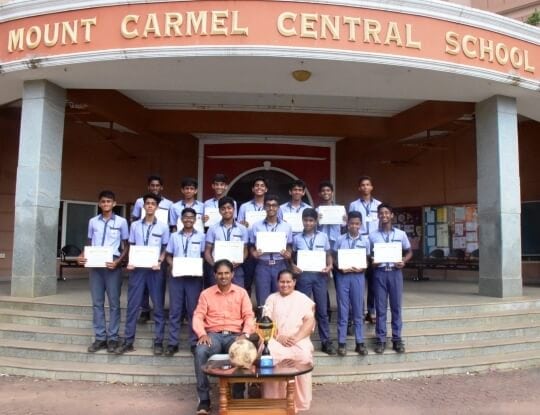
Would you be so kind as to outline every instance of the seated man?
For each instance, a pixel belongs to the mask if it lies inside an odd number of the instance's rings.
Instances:
[[[210,410],[210,388],[208,379],[202,368],[213,354],[228,353],[229,348],[239,335],[243,335],[247,337],[254,332],[255,326],[254,314],[249,296],[244,289],[232,283],[233,273],[233,264],[225,259],[216,261],[214,265],[215,280],[217,284],[204,290],[200,295],[193,317],[193,329],[198,339],[195,351],[195,372],[197,380],[197,391],[199,399],[199,404],[197,408],[197,414],[208,414]],[[233,390],[233,395],[239,392],[243,394],[243,391]],[[239,385],[242,389],[244,385]]]

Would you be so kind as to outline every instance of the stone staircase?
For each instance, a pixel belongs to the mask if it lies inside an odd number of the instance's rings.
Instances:
[[[362,358],[353,352],[354,339],[350,337],[348,344],[350,351],[346,357],[329,356],[317,351],[315,357],[314,382],[345,382],[389,378],[397,378],[513,368],[519,368],[540,365],[540,299],[525,298],[515,301],[496,300],[492,303],[457,305],[404,307],[404,339],[408,352],[400,356],[389,349],[382,355],[373,354],[374,333],[373,326],[366,325],[366,341],[371,353]],[[153,323],[138,327],[135,352],[119,356],[108,354],[104,351],[92,354],[85,351],[92,340],[91,306],[56,304],[5,297],[0,300],[0,373],[44,378],[133,383],[194,383],[193,360],[186,343],[187,327],[183,325],[181,351],[174,357],[152,356],[151,349]],[[314,343],[317,350],[320,344],[314,334]],[[335,340],[335,324],[331,325]]]

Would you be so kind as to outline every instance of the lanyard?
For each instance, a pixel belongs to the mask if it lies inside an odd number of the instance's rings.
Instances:
[[[365,210],[367,218],[368,216],[369,218],[371,210],[371,206],[373,202],[371,199],[369,203],[364,203],[364,201],[365,200],[361,199],[361,203]]]
[[[255,211],[262,211],[264,206],[258,206],[253,199],[251,202],[253,206]]]
[[[186,243],[184,245],[184,234],[182,231],[182,245],[184,256],[185,257],[187,257],[187,253],[190,242],[192,237],[196,232],[197,231],[193,230],[193,233],[189,235],[186,239]]]
[[[267,231],[274,232],[275,232],[280,222],[279,223],[279,219],[273,227],[269,228],[268,225],[268,223],[265,219],[264,223]]]
[[[230,228],[227,228],[222,224],[221,227],[223,235],[226,241],[230,241],[231,236],[233,228],[237,225],[235,225],[234,222]],[[225,228],[228,231],[226,232],[225,233]]]
[[[151,232],[151,231],[156,223],[156,219],[154,219],[154,220],[148,227],[145,236],[144,229],[144,225],[145,227],[144,221],[141,221],[141,226],[143,238],[144,246],[148,246],[149,237]]]
[[[115,216],[113,215],[114,216],[110,218],[104,222],[104,226],[103,233],[102,237],[101,246],[104,246],[107,230],[107,226],[111,220],[112,218],[113,222],[113,226],[115,222]],[[102,218],[103,220],[103,215]]]
[[[301,202],[300,206],[298,208],[294,208],[290,202],[288,202],[287,205],[289,209],[290,212],[299,213],[303,206],[303,202]]]
[[[394,237],[395,232],[393,229],[392,234],[392,238],[390,238],[390,233],[386,234],[385,232],[381,231],[379,231],[379,232],[383,238],[386,243],[388,243],[392,242]]]
[[[316,233],[315,233],[312,238],[311,238],[308,243],[303,233],[302,237],[305,242],[305,243],[309,250],[313,250],[315,240],[316,236]]]
[[[361,237],[353,238],[348,233],[346,238],[348,242],[349,249],[353,249],[357,247],[357,241],[359,241]]]
[[[219,200],[215,198],[213,199],[214,203],[214,207],[216,208],[219,208]]]

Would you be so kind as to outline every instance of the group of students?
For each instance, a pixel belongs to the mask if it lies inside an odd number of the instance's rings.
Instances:
[[[401,336],[401,303],[403,286],[402,267],[413,256],[406,233],[392,226],[393,209],[372,197],[373,185],[369,176],[359,178],[359,198],[351,203],[343,225],[318,225],[321,212],[302,201],[306,191],[305,182],[294,180],[289,187],[290,201],[280,204],[279,197],[268,193],[268,182],[261,176],[252,181],[253,198],[239,207],[233,199],[227,196],[228,181],[225,175],[217,174],[212,181],[214,196],[203,204],[197,200],[198,180],[186,177],[181,184],[182,200],[174,203],[162,196],[163,182],[159,176],[151,176],[148,180],[148,193],[135,201],[130,228],[126,219],[114,214],[115,196],[112,191],[101,191],[98,204],[102,212],[89,220],[88,237],[90,246],[113,246],[113,261],[106,264],[106,268],[90,268],[90,286],[92,299],[95,340],[88,348],[89,353],[104,349],[111,353],[122,354],[133,350],[137,323],[149,311],[148,296],[152,302],[155,326],[153,354],[172,356],[178,351],[180,326],[184,313],[189,323],[191,352],[195,350],[198,339],[191,326],[194,311],[203,288],[215,284],[212,268],[215,262],[214,247],[216,241],[242,241],[244,262],[233,262],[234,272],[233,283],[245,288],[249,293],[254,282],[257,305],[263,305],[270,294],[278,290],[278,274],[286,268],[298,275],[295,289],[313,298],[322,351],[330,355],[347,355],[347,325],[352,320],[357,354],[368,355],[363,330],[364,320],[374,323],[377,340],[374,352],[383,353],[386,346],[386,324],[388,300],[391,308],[393,349],[400,354],[405,351]],[[130,245],[159,246],[159,261],[151,268],[135,268],[129,264],[128,299],[124,342],[119,342],[121,277],[120,266],[127,257]],[[404,253],[402,262],[378,264],[373,262],[371,254],[374,243],[400,242]],[[204,276],[172,277],[173,257],[191,257],[204,257]],[[297,253],[301,250],[325,250],[326,266],[319,271],[304,271],[297,266]],[[330,339],[328,283],[332,275],[335,281],[338,307],[338,347],[337,352]],[[366,249],[368,268],[340,268],[337,258],[338,249]],[[262,232],[279,232],[286,236],[285,248],[278,252],[264,252],[257,248],[257,237]],[[333,183],[324,180],[318,187],[319,206],[335,204]],[[288,213],[302,214],[303,231],[294,232],[284,219]],[[202,230],[200,224],[209,221],[204,208],[218,208],[222,220]],[[169,329],[167,347],[164,349],[165,331],[164,305],[166,286],[169,292]],[[105,323],[104,300],[107,294],[110,310],[109,327]],[[250,211],[260,211],[262,219],[249,224]],[[367,280],[367,313],[364,319],[364,289]],[[79,261],[83,265],[86,260],[82,254]]]

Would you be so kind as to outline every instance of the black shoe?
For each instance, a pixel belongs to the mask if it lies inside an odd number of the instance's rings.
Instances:
[[[355,352],[356,352],[360,355],[364,356],[368,355],[368,351],[364,343],[357,343],[356,345]]]
[[[114,352],[117,355],[121,355],[125,353],[131,352],[135,350],[132,343],[124,343],[116,348]]]
[[[347,354],[346,344],[344,343],[339,343],[338,345],[337,354],[340,356],[346,356]]]
[[[165,356],[174,356],[179,350],[179,349],[178,345],[174,346],[172,345],[168,345],[164,353]]]
[[[402,341],[400,340],[399,341],[395,341],[394,340],[392,349],[398,353],[398,354],[405,353],[405,347]]]
[[[107,349],[107,342],[104,340],[96,340],[88,347],[87,351],[91,353],[94,353],[98,351],[103,349]]]
[[[375,324],[376,322],[376,316],[372,314],[367,313],[365,319],[365,321],[371,324]]]
[[[137,321],[138,324],[146,324],[150,319],[150,311],[145,311],[141,312],[139,317]]]
[[[210,400],[201,400],[198,405],[196,414],[199,415],[206,415],[210,413]]]
[[[336,355],[336,352],[332,344],[332,342],[328,341],[323,343],[322,342],[321,351],[330,355]]]
[[[384,353],[385,347],[386,347],[386,343],[384,342],[377,342],[374,351],[376,352],[374,353],[380,354]]]
[[[159,356],[163,354],[164,350],[163,345],[162,343],[155,343],[153,347],[153,353],[155,356]]]
[[[111,340],[107,342],[107,352],[110,353],[114,353],[116,348],[119,346],[119,342],[116,340]]]

